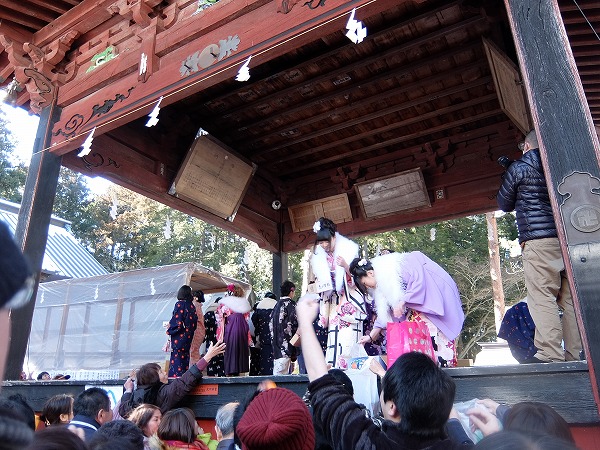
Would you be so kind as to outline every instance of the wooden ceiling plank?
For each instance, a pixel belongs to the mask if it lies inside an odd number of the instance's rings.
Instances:
[[[246,147],[251,148],[263,144],[264,140],[275,136],[280,137],[280,133],[288,130],[292,127],[299,128],[327,119],[333,114],[340,115],[352,111],[361,106],[367,104],[373,104],[391,97],[397,96],[404,93],[419,89],[425,85],[431,85],[448,78],[448,73],[439,73],[422,80],[404,85],[355,102],[354,101],[342,107],[337,107],[312,116],[302,121],[286,124],[273,130],[263,134],[255,140],[246,142]],[[266,147],[253,154],[253,159],[273,151],[283,148],[290,144],[287,142],[273,147]],[[470,64],[461,66],[458,70],[467,71],[479,67],[483,67],[484,62],[481,60]],[[303,135],[293,141],[297,142],[307,135]],[[326,102],[329,96],[325,97],[319,97]],[[365,83],[360,84],[365,86]]]
[[[21,14],[11,11],[4,9],[0,9],[0,20],[6,20],[25,27],[33,29],[38,29],[46,25],[46,22],[26,14]]]
[[[343,66],[339,70],[322,74],[303,82],[299,85],[295,85],[260,98],[252,102],[233,109],[228,111],[228,114],[233,115],[249,108],[253,108],[256,104],[268,102],[274,99],[287,97],[291,93],[297,91],[300,86],[312,83],[315,84],[332,79],[337,75],[351,72],[355,69],[364,67],[369,64],[382,59],[388,58],[401,53],[405,53],[410,50],[422,45],[433,39],[438,39],[451,33],[457,31],[461,31],[468,27],[478,24],[486,20],[484,17],[476,16],[446,27],[442,28],[433,32],[410,41],[400,46],[389,49],[383,52],[378,53],[368,58],[363,58],[358,60],[353,63]],[[350,47],[355,44],[351,43],[344,47]],[[272,115],[280,113],[278,111],[274,111]],[[322,58],[315,58],[316,62]],[[352,86],[350,89],[356,88]]]
[[[375,41],[379,38],[386,35],[391,31],[405,27],[411,24],[416,20],[427,18],[442,11],[455,7],[459,2],[454,2],[438,7],[431,11],[426,12],[414,18],[409,19],[394,25],[393,27],[385,29],[369,35],[366,39]],[[299,70],[309,64],[316,64],[322,60],[334,57],[341,51],[352,47],[356,44],[349,43],[340,48],[335,48],[329,51],[291,67],[273,74],[269,74],[268,78],[274,77],[280,77],[293,70]],[[359,62],[343,67],[348,71],[356,67],[360,67],[365,65],[371,61],[375,61],[386,56],[392,56],[398,52],[387,54],[382,52],[377,56],[363,59]],[[248,89],[240,88],[226,94],[212,98],[211,101],[221,101],[232,96],[236,96]],[[271,96],[283,96],[297,88],[297,85],[290,88],[271,95],[261,97],[260,102],[268,101]],[[328,79],[327,77],[321,78],[317,77],[301,84],[305,84],[309,82],[314,83]],[[237,110],[231,110],[230,113],[234,114]]]
[[[28,0],[29,2],[41,7],[48,9],[55,12],[59,14],[64,14],[70,8],[60,5],[56,0]],[[70,4],[73,6],[79,4],[82,0],[75,0]],[[66,0],[61,1],[66,2]]]
[[[401,67],[401,70],[396,69],[384,72],[371,77],[363,82],[359,83],[361,85],[371,85],[390,78],[399,77],[410,72],[424,68],[438,61],[442,58],[451,58],[461,53],[473,51],[481,48],[481,40],[468,45],[466,48],[457,49],[440,53]],[[279,114],[286,116],[306,109],[313,105],[321,104],[321,102],[331,100],[350,93],[357,88],[353,85],[324,96],[310,99],[306,101],[287,108]],[[255,128],[260,128],[273,120],[273,117],[267,117],[259,120],[240,124],[240,127]],[[271,150],[267,149],[262,149],[252,153],[252,156],[261,156]],[[285,125],[286,129],[294,124]]]
[[[409,140],[429,135],[438,131],[442,131],[469,123],[475,122],[482,119],[491,117],[503,113],[499,108],[490,111],[431,128],[423,131],[402,136],[356,150],[326,158],[322,158],[307,164],[301,165],[295,165],[287,170],[278,171],[279,175],[283,177],[321,165],[366,153],[371,151],[390,146]]]
[[[348,120],[308,134],[305,134],[293,140],[293,145],[312,139],[342,130],[342,129],[362,124],[374,119],[378,118],[420,105],[426,104],[436,99],[459,93],[472,88],[490,83],[492,80],[491,75],[483,78],[475,80],[469,83],[452,87],[441,91],[431,93],[415,99],[367,114],[352,120]],[[273,151],[279,150],[288,147],[290,142],[267,149]],[[296,154],[292,157],[284,158],[283,161],[294,158]],[[357,109],[361,105],[352,105]],[[297,124],[298,128],[303,124]],[[278,158],[277,163],[282,162]],[[449,77],[447,73],[443,76]],[[441,112],[436,113],[441,115]]]
[[[11,8],[15,11],[32,17],[43,21],[49,23],[56,19],[56,14],[52,14],[41,7],[33,8],[30,4],[23,2],[16,2],[11,4]]]
[[[405,120],[377,128],[371,127],[368,131],[348,137],[344,139],[339,139],[333,142],[301,151],[291,151],[287,156],[271,161],[272,165],[276,165],[306,156],[313,155],[328,149],[356,142],[363,138],[398,129],[431,118],[435,118],[444,114],[450,114],[475,105],[485,103],[497,98],[497,94],[493,93],[486,96],[475,98],[470,100],[432,111],[426,114],[422,114]],[[333,157],[338,159],[348,154],[352,154],[354,152],[343,152]],[[289,173],[284,170],[283,174]],[[282,173],[278,169],[277,173]],[[289,163],[286,167],[290,167]]]

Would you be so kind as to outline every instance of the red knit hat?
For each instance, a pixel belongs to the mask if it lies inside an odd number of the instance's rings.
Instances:
[[[313,450],[315,443],[315,434],[312,419],[307,407],[299,396],[290,390],[283,388],[273,388],[260,393],[251,401],[236,428],[236,433],[242,443],[243,450]]]

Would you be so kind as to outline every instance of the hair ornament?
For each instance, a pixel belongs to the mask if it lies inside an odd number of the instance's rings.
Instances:
[[[227,288],[228,293],[233,293],[234,289],[234,284],[229,284],[228,283]]]
[[[368,261],[367,259],[363,258],[356,264],[361,267],[362,267],[366,265],[367,265]]]
[[[320,220],[318,220],[314,223],[313,228],[313,232],[316,233],[321,230],[321,224]]]

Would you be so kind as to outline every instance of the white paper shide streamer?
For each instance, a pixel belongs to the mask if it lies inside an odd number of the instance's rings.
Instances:
[[[252,57],[251,55],[245,62],[239,70],[237,76],[234,78],[238,81],[242,82],[247,81],[250,79],[249,64]]]
[[[160,104],[163,98],[163,96],[162,96],[158,99],[157,103],[152,111],[148,116],[149,118],[145,126],[147,127],[151,127],[157,124],[159,120],[158,117],[160,110]]]
[[[93,136],[96,129],[96,127],[94,127],[89,134],[82,145],[82,149],[78,155],[78,157],[82,157],[88,155],[91,151],[91,147],[93,140]]]
[[[356,8],[351,11],[350,19],[349,17],[346,27],[348,31],[346,35],[353,43],[357,44],[363,41],[367,34],[367,29],[363,25],[361,21],[355,20],[355,16]]]

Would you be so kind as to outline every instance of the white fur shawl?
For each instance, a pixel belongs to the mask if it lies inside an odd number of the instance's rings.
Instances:
[[[242,297],[226,296],[218,302],[226,306],[231,310],[236,313],[240,313],[245,314],[251,310],[250,304],[246,298]]]
[[[320,284],[326,283],[330,278],[330,270],[327,261],[325,249],[317,245],[314,253],[311,257],[311,266],[314,274]],[[339,256],[343,257],[348,265],[357,257],[359,248],[357,244],[336,232],[335,237],[334,260]],[[335,274],[335,288],[338,292],[342,289],[345,273],[345,268],[336,265]]]
[[[402,284],[402,276],[401,272],[405,253],[391,253],[376,257],[371,260],[377,281],[377,286],[372,292],[376,305],[378,318],[377,321],[385,323],[393,321],[389,310],[402,309],[404,302],[405,290]]]

